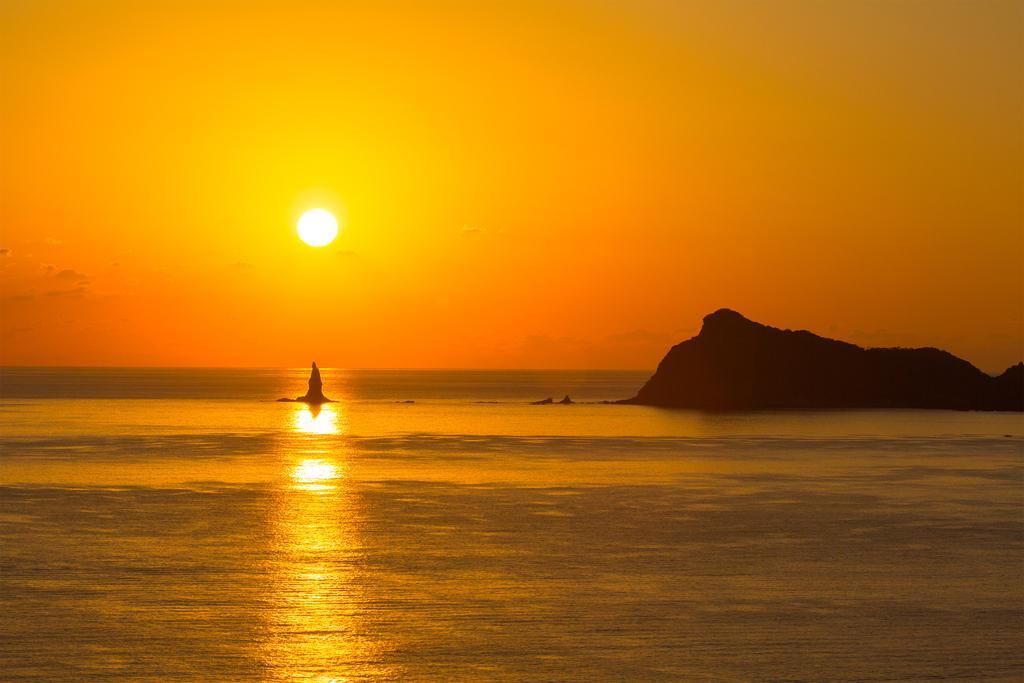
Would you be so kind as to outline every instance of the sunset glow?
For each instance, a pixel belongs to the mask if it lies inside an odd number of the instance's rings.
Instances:
[[[389,0],[385,2],[194,0],[9,0],[0,3],[0,560],[0,671],[15,680],[236,681],[900,681],[927,680],[1024,681],[1024,62],[1024,0]]]
[[[0,100],[1,362],[21,365],[300,366],[312,351],[304,334],[270,335],[267,330],[306,330],[314,318],[321,340],[317,358],[327,367],[654,368],[669,346],[694,334],[704,314],[726,306],[753,318],[872,346],[938,346],[995,373],[1018,361],[1024,341],[1023,232],[1019,66],[1024,60],[1020,3],[708,2],[524,3],[259,3],[239,12],[235,2],[6,2],[0,13],[0,60],[5,78]],[[305,243],[295,235],[299,215],[319,207],[338,218],[340,236],[323,223]]]

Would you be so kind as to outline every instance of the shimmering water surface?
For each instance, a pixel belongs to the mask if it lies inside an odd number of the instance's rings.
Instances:
[[[914,411],[714,414],[615,405],[531,406],[528,401],[567,393],[585,402],[632,396],[647,373],[324,371],[325,392],[340,399],[319,412],[266,400],[304,393],[306,370],[3,370],[0,410],[0,675],[3,679],[406,680],[1021,680],[1024,670],[1024,430],[1021,415]]]

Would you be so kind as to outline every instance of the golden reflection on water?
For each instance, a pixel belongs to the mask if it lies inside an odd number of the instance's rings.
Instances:
[[[385,643],[365,624],[364,611],[371,600],[367,595],[367,586],[360,573],[361,542],[360,538],[361,512],[358,499],[346,475],[349,466],[338,442],[328,438],[292,446],[299,451],[284,457],[282,475],[270,521],[271,541],[266,642],[263,649],[264,661],[271,679],[284,680],[336,681],[379,676],[385,673],[376,663]],[[327,405],[317,414],[304,407],[296,413],[295,430],[307,434],[338,434],[337,412]]]
[[[336,486],[336,480],[343,476],[338,464],[330,460],[321,458],[306,458],[291,470],[291,477],[294,482],[294,488],[310,491],[318,491],[322,492],[334,490]]]
[[[310,434],[336,434],[340,431],[339,426],[338,411],[330,404],[325,404],[321,406],[302,406],[295,412],[295,432]]]

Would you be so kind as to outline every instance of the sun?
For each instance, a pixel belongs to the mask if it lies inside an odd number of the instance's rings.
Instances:
[[[338,233],[338,225],[334,216],[328,210],[318,208],[305,211],[298,220],[297,228],[299,236],[307,245],[315,247],[322,247],[331,243],[336,237]]]

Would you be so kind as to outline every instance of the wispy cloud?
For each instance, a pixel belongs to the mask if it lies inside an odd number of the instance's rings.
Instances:
[[[64,269],[56,273],[55,277],[60,280],[70,282],[84,282],[88,280],[88,276],[83,273],[70,269]]]
[[[82,296],[87,293],[87,288],[84,286],[79,286],[70,289],[62,290],[52,290],[45,292],[45,296],[50,297],[73,297]]]

